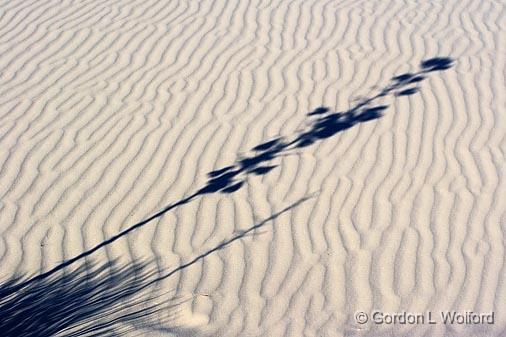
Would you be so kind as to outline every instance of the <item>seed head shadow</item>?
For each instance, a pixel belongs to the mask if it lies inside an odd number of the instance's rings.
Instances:
[[[309,123],[307,127],[291,137],[277,137],[253,147],[250,155],[240,158],[232,165],[209,172],[207,184],[196,193],[198,195],[218,192],[223,193],[231,193],[236,191],[244,185],[249,175],[266,175],[278,166],[271,161],[281,156],[290,154],[293,150],[303,148],[325,139],[330,138],[361,123],[372,121],[381,118],[388,106],[378,103],[379,99],[389,96],[398,97],[414,95],[420,91],[419,84],[432,72],[445,70],[451,68],[454,62],[450,57],[435,57],[421,62],[418,72],[410,72],[398,75],[392,78],[390,83],[373,96],[359,99],[356,104],[347,111],[339,112],[333,112],[329,107],[321,106],[308,113]]]

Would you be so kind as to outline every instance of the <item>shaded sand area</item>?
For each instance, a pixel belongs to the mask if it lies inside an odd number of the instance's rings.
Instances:
[[[83,1],[1,1],[0,7],[0,330],[4,336],[506,336],[506,204],[505,9],[500,1],[160,1]],[[445,313],[493,315],[493,322],[443,324],[441,312]],[[422,316],[418,324],[388,323],[388,317]]]

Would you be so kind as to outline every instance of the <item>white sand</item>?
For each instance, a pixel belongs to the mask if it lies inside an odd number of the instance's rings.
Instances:
[[[139,321],[119,323],[112,328],[127,327],[126,336],[506,336],[505,199],[506,108],[505,101],[506,10],[503,1],[295,1],[189,1],[137,0],[130,1],[4,0],[0,7],[0,279],[71,269],[91,260],[99,265],[117,259],[122,263],[147,262],[159,277],[148,303],[165,294],[173,305]],[[252,157],[252,148],[282,135],[285,143],[308,136],[312,125],[321,115],[306,115],[319,106],[330,107],[328,114],[357,107],[361,99],[374,98],[367,107],[386,105],[383,116],[315,140],[312,145],[285,148],[258,166],[276,166],[264,174],[239,172],[233,182],[246,181],[234,193],[202,193],[123,234],[115,236],[207,186],[207,173]],[[355,311],[373,311],[418,313],[448,311],[495,312],[495,323],[490,324],[357,324]],[[396,96],[392,89],[384,97],[375,97],[396,75],[418,71],[421,60],[447,56],[455,61],[446,70],[426,72],[424,80],[402,88],[420,88],[412,95]],[[96,311],[106,322],[109,313]],[[79,316],[68,328],[81,324]]]

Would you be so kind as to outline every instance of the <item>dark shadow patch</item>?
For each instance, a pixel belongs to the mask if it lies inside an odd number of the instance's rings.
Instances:
[[[415,74],[411,73],[406,73],[404,74],[403,74],[396,76],[392,78],[392,81],[400,83],[410,81],[413,77],[417,76]]]
[[[147,264],[136,264],[117,266],[114,262],[98,266],[88,261],[74,270],[63,270],[46,277],[28,280],[14,279],[0,284],[0,327],[1,335],[5,337],[66,336],[120,336],[129,332],[134,324],[148,323],[164,306],[152,301],[146,290],[155,276],[155,272],[147,268]]]
[[[434,58],[428,59],[421,62],[421,65],[420,65],[424,72],[440,71],[445,70],[446,70],[452,67],[454,62],[452,58],[446,57],[436,57]]]
[[[420,75],[418,76],[416,76],[412,78],[407,82],[410,84],[412,84],[420,82],[424,80],[425,78],[424,76]]]
[[[233,185],[227,187],[221,190],[223,191],[220,192],[225,193],[232,193],[240,189],[242,186],[244,182],[243,181],[239,181],[241,182],[238,182]]]
[[[276,138],[270,141],[260,144],[256,146],[251,150],[255,151],[264,151],[272,148],[277,145],[281,142],[282,138],[280,137],[281,138]]]
[[[405,96],[412,95],[418,92],[418,88],[410,88],[403,90],[397,93],[396,96]]]
[[[361,122],[365,122],[377,119],[383,116],[383,115],[382,111],[386,109],[388,107],[384,105],[373,107],[372,108],[365,110],[357,116],[358,121]]]
[[[266,174],[276,167],[275,165],[270,165],[272,166],[261,166],[254,169],[250,171],[248,172],[257,175],[262,175]]]
[[[218,176],[213,177],[204,187],[197,192],[198,195],[212,193],[217,192],[226,188],[230,186],[233,181],[234,183],[234,177],[239,173],[237,170],[233,171],[228,170],[222,174]]]
[[[235,167],[233,166],[229,166],[218,170],[209,172],[208,175],[210,177],[214,177],[222,175],[222,174],[227,172],[233,169]]]
[[[326,113],[331,109],[327,107],[319,107],[317,108],[311,112],[310,112],[306,115],[311,116],[318,115]]]

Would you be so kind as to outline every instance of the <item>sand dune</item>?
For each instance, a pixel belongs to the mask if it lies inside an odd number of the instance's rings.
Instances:
[[[235,1],[96,1],[3,1],[0,6],[0,233],[0,310],[5,336],[86,336],[90,335],[169,336],[506,336],[505,200],[505,8],[501,1]],[[358,324],[356,313],[396,313],[459,312],[494,313],[494,324]]]

